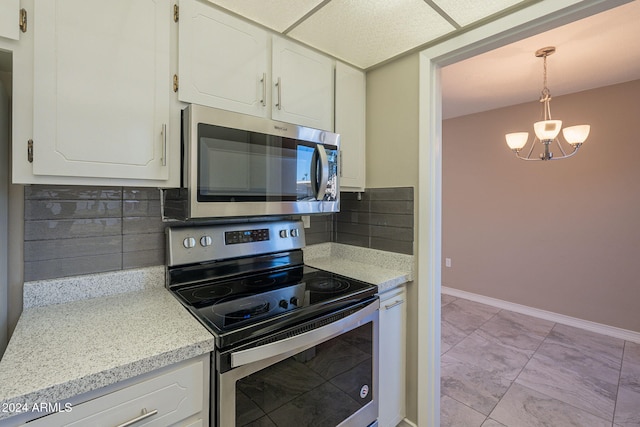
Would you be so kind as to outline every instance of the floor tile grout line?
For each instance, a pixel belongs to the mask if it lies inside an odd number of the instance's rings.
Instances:
[[[539,352],[542,346],[549,338],[554,329],[559,325],[555,321],[552,326],[546,334],[541,340],[529,359],[529,360],[523,367],[515,378],[511,381],[509,386],[505,392],[494,406],[486,417],[483,423],[490,419],[494,419],[492,415],[496,408],[503,400],[506,395],[516,382],[528,364]],[[619,391],[622,378],[622,370],[624,362],[624,356],[627,349],[628,342],[623,339],[623,349],[618,376],[618,382],[616,396],[614,403],[614,410],[610,421],[590,411],[585,411],[614,427],[615,427],[615,412],[617,407]],[[547,394],[518,383],[519,386],[526,388],[544,396],[547,398],[552,399],[572,407],[583,412],[585,410],[565,401],[548,395]],[[461,341],[481,329],[484,325],[503,311],[510,313],[512,311],[505,309],[501,309],[467,335]],[[467,407],[469,406],[448,395],[446,396]],[[448,302],[445,306],[455,301],[464,298],[458,298]],[[455,345],[441,355],[443,356],[450,351]]]
[[[623,345],[623,349],[620,366],[619,374],[618,379],[618,383],[616,391],[616,397],[614,401],[614,405],[612,421],[612,427],[615,425],[615,418],[617,407],[618,399],[619,393],[620,395],[620,390],[622,379],[622,372],[624,365],[625,352],[627,351],[627,346],[628,342],[625,340]]]

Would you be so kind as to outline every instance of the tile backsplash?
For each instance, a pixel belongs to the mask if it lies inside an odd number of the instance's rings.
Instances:
[[[111,187],[57,186],[32,185],[25,187],[25,231],[24,254],[24,281],[30,281],[164,264],[164,224],[161,220],[159,190],[146,188]]]
[[[151,188],[32,185],[25,187],[24,281],[31,281],[160,265],[165,264],[165,226],[176,224],[161,222],[160,190]],[[311,227],[306,230],[306,244],[335,242],[406,254],[413,254],[413,187],[369,189],[362,193],[341,193],[341,213],[329,215],[314,215],[309,218]]]
[[[362,193],[341,193],[341,201],[340,212],[335,215],[335,242],[345,244],[405,254],[413,255],[414,225],[414,196],[413,187],[399,187],[395,188],[371,188]]]

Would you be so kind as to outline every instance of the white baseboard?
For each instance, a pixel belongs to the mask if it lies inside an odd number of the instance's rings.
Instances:
[[[640,332],[633,331],[581,319],[523,305],[481,295],[444,286],[441,286],[441,293],[470,300],[499,308],[543,319],[609,336],[640,344]]]

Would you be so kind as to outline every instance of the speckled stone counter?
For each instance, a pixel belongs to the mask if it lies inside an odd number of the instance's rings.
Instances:
[[[43,305],[48,301],[46,287],[52,286],[50,294],[56,296],[55,289],[63,285],[60,281],[42,282],[25,284],[25,296],[31,307],[24,310],[0,364],[0,407],[8,408],[10,402],[30,405],[43,402],[54,403],[91,391],[185,360],[214,351],[214,338],[163,286],[163,280],[158,280],[158,270],[140,269],[144,271],[132,271],[129,279],[114,287],[128,292],[80,300],[81,295],[108,294],[113,291],[99,291],[100,283],[109,284],[109,273],[76,278],[71,282],[63,299],[71,302],[49,305]],[[36,304],[26,296],[32,291],[41,296]],[[13,415],[7,411],[0,411],[0,421]],[[120,271],[113,276],[116,282],[123,277]],[[39,294],[34,286],[41,287]]]
[[[321,243],[323,244],[310,245],[304,248],[304,260],[307,265],[377,285],[380,293],[386,291],[413,280],[413,256],[335,243]]]

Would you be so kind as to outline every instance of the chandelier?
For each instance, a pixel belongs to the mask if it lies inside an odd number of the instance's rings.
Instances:
[[[575,155],[582,144],[589,135],[590,125],[580,125],[568,127],[562,129],[563,135],[568,144],[564,146],[568,148],[567,152],[557,137],[562,127],[562,120],[552,120],[550,108],[551,94],[547,86],[547,57],[556,51],[555,46],[541,48],[535,52],[535,56],[543,58],[544,64],[544,70],[543,87],[539,101],[543,104],[542,109],[542,116],[543,120],[534,123],[534,129],[535,135],[527,155],[523,156],[520,152],[528,142],[529,136],[529,132],[522,132],[510,133],[505,135],[506,141],[511,150],[515,153],[518,158],[525,160],[554,160],[567,158]],[[531,157],[533,151],[536,145],[541,145],[543,150],[540,154],[539,158]],[[554,157],[551,151],[552,146],[558,147],[562,155]]]

